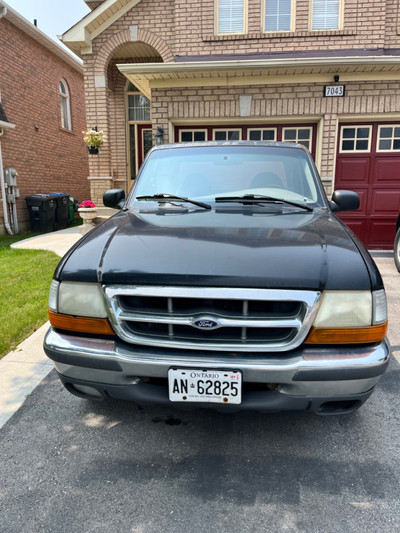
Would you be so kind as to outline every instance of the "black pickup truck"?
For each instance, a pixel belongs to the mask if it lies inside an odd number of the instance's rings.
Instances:
[[[387,329],[386,298],[381,276],[369,253],[333,212],[357,209],[360,198],[350,191],[336,191],[328,202],[311,156],[303,146],[287,143],[245,142],[208,142],[157,146],[149,154],[127,199],[122,189],[105,192],[104,203],[121,211],[83,237],[64,257],[55,271],[49,298],[50,329],[44,343],[45,352],[52,359],[63,384],[72,394],[91,399],[115,398],[185,407],[211,407],[225,412],[246,409],[262,411],[307,410],[320,414],[350,413],[359,407],[371,394],[379,378],[388,365],[390,352],[385,336]]]

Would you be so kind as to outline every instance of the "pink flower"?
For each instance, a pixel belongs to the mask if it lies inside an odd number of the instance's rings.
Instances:
[[[79,207],[84,208],[94,208],[96,207],[93,201],[89,200],[86,200],[79,204]]]

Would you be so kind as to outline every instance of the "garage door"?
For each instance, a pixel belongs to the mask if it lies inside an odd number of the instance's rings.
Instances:
[[[369,249],[392,249],[397,219],[400,208],[400,124],[371,123],[369,124],[340,124],[335,183],[335,189],[353,190],[359,194],[361,202],[360,209],[354,212],[341,214],[340,217]]]
[[[219,126],[179,126],[175,127],[175,142],[192,142],[212,140],[220,141],[229,140],[280,141],[295,142],[302,144],[308,148],[315,158],[316,134],[316,124],[259,125]]]

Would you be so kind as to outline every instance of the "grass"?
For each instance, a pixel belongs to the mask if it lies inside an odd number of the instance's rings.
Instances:
[[[11,243],[34,236],[32,234],[21,234],[14,236],[0,236],[0,358],[13,349],[22,341],[47,321],[48,317],[47,305],[49,288],[55,268],[60,259],[55,253],[41,250],[19,250],[10,248]]]

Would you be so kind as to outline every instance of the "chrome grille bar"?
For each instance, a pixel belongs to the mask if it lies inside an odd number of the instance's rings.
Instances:
[[[103,291],[110,319],[118,335],[127,342],[137,344],[181,349],[253,352],[281,352],[293,349],[301,344],[309,331],[319,306],[321,295],[320,291],[306,291],[267,289],[135,286],[123,286],[104,286]],[[198,321],[210,321],[214,323],[212,330],[200,329]]]
[[[300,328],[302,323],[298,318],[287,320],[257,320],[243,317],[242,319],[233,319],[218,317],[218,321],[222,327],[241,327],[246,329],[247,327],[264,328]],[[186,317],[163,315],[135,314],[126,312],[118,312],[118,318],[120,321],[137,322],[150,321],[154,323],[174,325],[174,324],[191,326],[196,317]],[[215,316],[206,315],[211,318]]]

